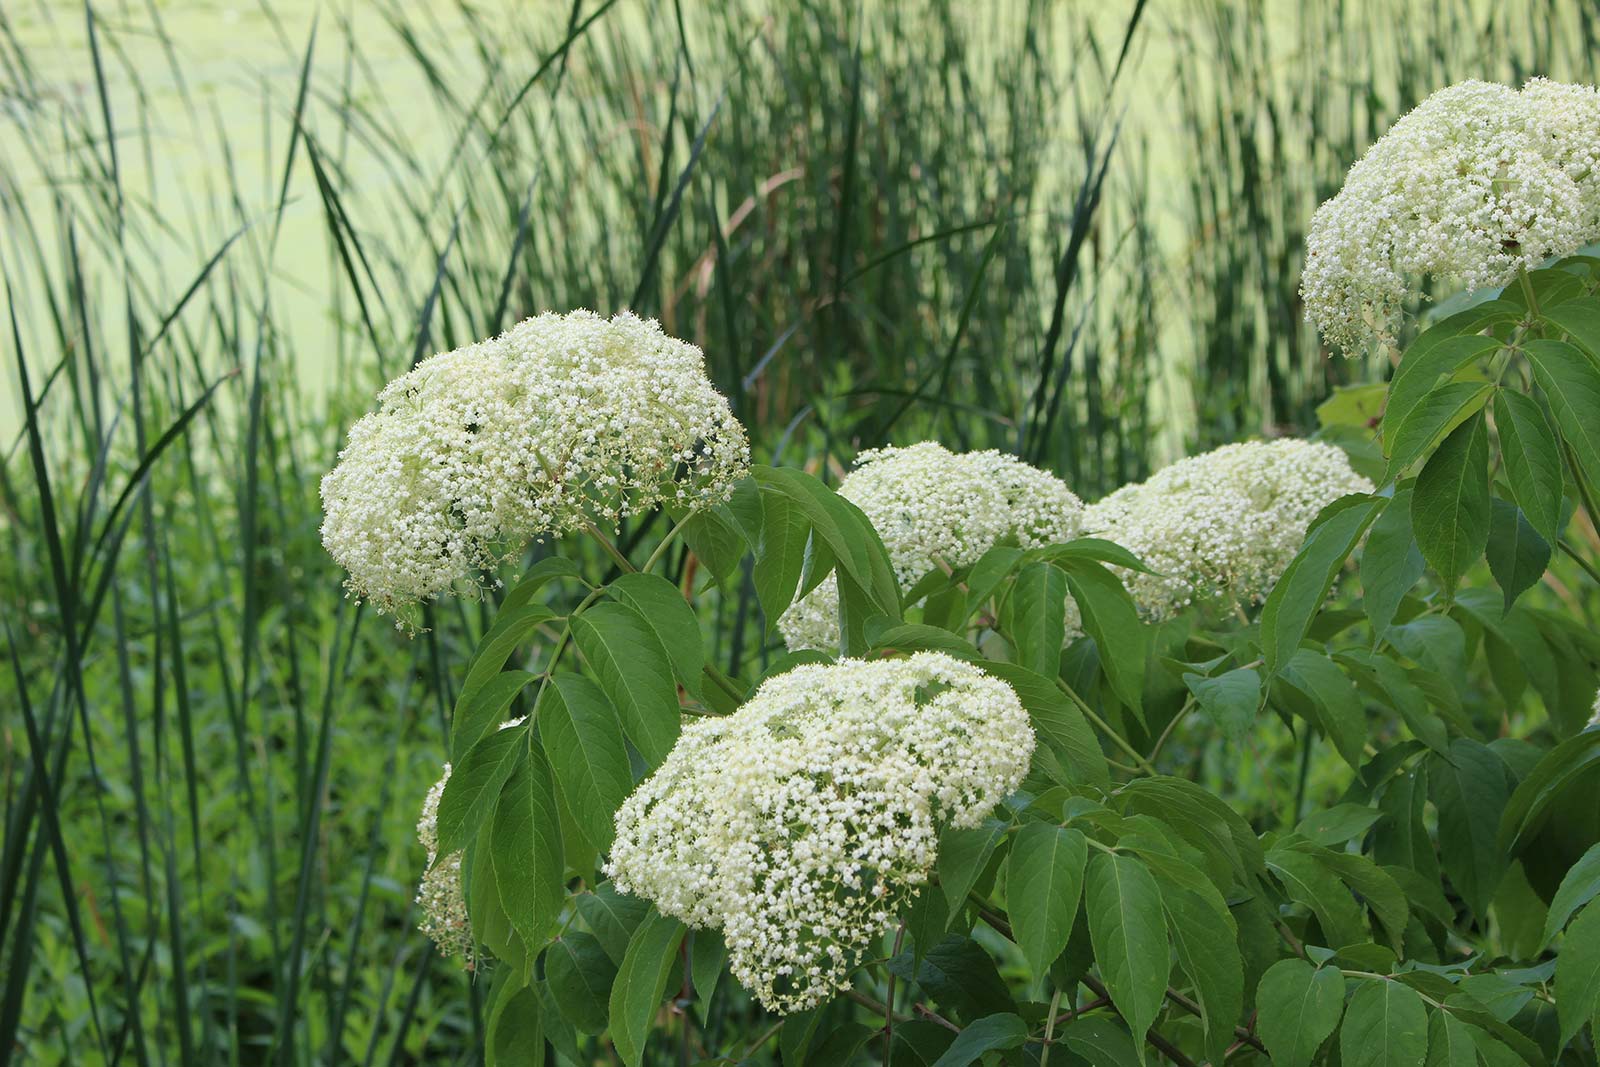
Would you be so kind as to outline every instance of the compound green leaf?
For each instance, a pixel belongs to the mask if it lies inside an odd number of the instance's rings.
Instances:
[[[1309,1067],[1322,1044],[1337,1028],[1344,1010],[1344,979],[1336,968],[1319,969],[1300,959],[1286,959],[1274,964],[1262,975],[1256,996],[1258,1033],[1271,1055],[1275,1067]]]

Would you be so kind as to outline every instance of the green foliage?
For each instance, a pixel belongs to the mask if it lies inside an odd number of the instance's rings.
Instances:
[[[0,870],[0,1059],[78,1062],[524,1062],[1009,1063],[1594,1063],[1600,991],[1595,731],[1585,729],[1596,684],[1594,499],[1600,478],[1600,316],[1594,261],[1575,257],[1420,332],[1388,385],[1360,385],[1323,410],[1336,438],[1389,478],[1325,511],[1267,603],[1148,625],[1117,577],[1140,562],[1106,539],[992,552],[902,595],[877,532],[829,486],[838,456],[911,432],[1018,449],[1090,490],[1126,480],[1151,461],[1156,342],[1153,230],[1097,125],[1116,110],[1102,34],[1070,49],[1033,21],[979,98],[956,8],[936,3],[914,18],[806,5],[762,18],[650,20],[636,43],[592,5],[535,41],[471,14],[465,35],[494,60],[482,87],[449,83],[452,43],[386,11],[456,144],[442,171],[417,166],[400,126],[303,60],[262,208],[231,173],[217,205],[124,194],[115,145],[155,155],[149,124],[100,100],[56,106],[2,14],[16,121],[60,126],[63,163],[38,132],[56,232],[6,197],[23,433],[4,465],[9,733]],[[841,586],[843,653],[885,657],[931,647],[973,660],[1014,687],[1039,735],[1031,779],[981,827],[941,834],[934,881],[898,916],[847,994],[780,1024],[725,974],[727,947],[600,880],[617,805],[670,750],[686,718],[721,716],[783,665],[770,626],[795,598],[832,574]],[[715,510],[630,519],[603,548],[578,538],[539,548],[499,601],[433,603],[409,643],[343,600],[316,540],[315,482],[354,403],[407,356],[490,333],[543,303],[613,305],[627,297],[697,338],[768,465]],[[1297,248],[1297,201],[1325,195],[1366,123],[1393,116],[1455,47],[1417,47],[1405,90],[1323,76],[1290,107],[1261,106],[1248,30],[1221,6],[1197,33],[1230,44],[1212,76],[1240,86],[1238,101],[1194,78],[1179,105],[1195,141],[1193,253],[1163,314],[1195,334],[1200,440],[1298,423],[1346,369],[1306,342],[1281,241]],[[323,407],[298,393],[274,243],[292,202],[321,226],[334,281],[317,317],[337,324],[339,392]],[[438,807],[441,851],[463,850],[466,901],[481,953],[469,978],[433,958],[412,929],[415,803],[448,755],[454,770]],[[165,292],[158,238],[190,229],[182,214],[231,218],[191,289]],[[350,178],[351,151],[382,155],[394,196],[369,207]],[[1077,98],[1084,160],[1065,165],[1044,135]],[[339,26],[347,69],[367,63],[354,22]],[[1043,66],[1056,53],[1087,73],[1069,86]],[[373,209],[397,216],[399,235],[378,236]],[[1321,131],[1285,153],[1283,129]],[[1042,174],[1082,183],[1063,199]],[[1069,598],[1086,633],[1066,639]]]

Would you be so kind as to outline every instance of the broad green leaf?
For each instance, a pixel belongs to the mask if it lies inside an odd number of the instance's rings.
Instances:
[[[1159,820],[1205,857],[1209,863],[1208,872],[1218,884],[1226,884],[1230,874],[1242,884],[1247,884],[1264,871],[1264,860],[1259,839],[1249,824],[1224,801],[1192,781],[1169,776],[1156,776],[1133,780],[1120,788],[1119,797],[1127,813],[1149,815]]]
[[[1329,809],[1306,816],[1296,827],[1296,832],[1315,844],[1327,847],[1342,845],[1354,838],[1360,837],[1384,816],[1383,812],[1366,805],[1350,803],[1341,803]]]
[[[714,930],[704,929],[692,932],[690,948],[692,985],[704,1019],[728,956],[728,949],[721,936]]]
[[[607,1023],[610,992],[619,969],[593,936],[584,932],[569,930],[554,941],[545,952],[545,977],[561,1014],[579,1031],[592,1035],[602,1033]]]
[[[1428,772],[1431,797],[1439,816],[1438,835],[1442,864],[1454,887],[1479,919],[1487,919],[1489,905],[1509,861],[1495,837],[1510,794],[1503,762],[1488,747],[1465,737],[1451,741],[1447,758],[1432,758]]]
[[[543,1062],[545,1040],[542,1004],[536,988],[524,985],[516,975],[506,972],[500,981],[488,1015],[484,1053],[487,1067],[514,1067],[518,1065]]]
[[[895,617],[899,616],[899,587],[878,534],[856,506],[823,485],[817,479],[794,468],[777,468],[758,465],[751,469],[752,477],[768,491],[782,493],[801,509],[816,535],[829,547],[842,571],[860,587],[881,613]]]
[[[452,715],[452,759],[458,759],[496,723],[492,712],[472,713],[481,691],[495,681],[513,652],[541,624],[554,618],[554,614],[543,605],[525,604],[508,610],[502,610],[479,643],[468,666]]]
[[[1552,552],[1551,546],[1536,530],[1519,507],[1495,497],[1492,502],[1490,529],[1485,555],[1491,572],[1504,594],[1504,610],[1508,612],[1519,596],[1542,578],[1550,563]]]
[[[1600,894],[1600,843],[1588,849],[1580,859],[1568,871],[1551,901],[1540,947],[1547,946],[1575,911]]]
[[[681,535],[696,559],[701,562],[716,582],[725,584],[736,574],[747,547],[747,542],[738,524],[725,514],[725,507],[697,509],[683,524]]]
[[[1059,673],[1062,647],[1065,635],[1065,601],[1067,593],[1066,574],[1048,562],[1027,563],[1017,572],[1008,601],[1008,633],[1016,648],[1018,662],[1050,679]]]
[[[1143,1063],[1143,1038],[1159,1012],[1164,999],[1169,967],[1167,932],[1158,885],[1145,864],[1134,857],[1098,851],[1088,862],[1086,881],[1086,911],[1094,952],[1112,1001],[1140,1043],[1137,1047]]]
[[[1137,712],[1141,709],[1148,644],[1148,632],[1139,619],[1137,608],[1119,579],[1101,564],[1086,560],[1070,560],[1063,563],[1069,590],[1080,611],[1084,630],[1095,642],[1106,677],[1119,700]]]
[[[1266,855],[1266,865],[1278,878],[1289,897],[1306,906],[1317,918],[1328,947],[1336,949],[1367,941],[1366,928],[1359,908],[1348,889],[1311,855],[1293,849],[1275,848]]]
[[[1398,442],[1399,431],[1416,408],[1440,383],[1440,378],[1452,375],[1489,355],[1501,347],[1501,342],[1492,336],[1470,335],[1448,339],[1434,346],[1413,346],[1405,353],[1390,385],[1382,426],[1387,452],[1393,453]]]
[[[778,620],[793,601],[805,566],[807,545],[812,529],[804,512],[787,496],[780,493],[760,493],[761,520],[759,541],[756,546],[753,573],[755,590],[770,632],[776,627]]]
[[[649,902],[639,897],[621,895],[609,880],[597,885],[593,891],[575,895],[574,902],[581,917],[613,962],[620,966],[632,936],[649,911]]]
[[[1322,607],[1340,569],[1387,502],[1382,497],[1352,496],[1330,504],[1320,515],[1314,528],[1267,598],[1259,619],[1263,651],[1269,676],[1276,673],[1296,652],[1310,627],[1311,620]]]
[[[1600,307],[1594,299],[1582,300],[1573,300],[1545,310],[1543,317],[1566,333],[1591,356],[1600,359]]]
[[[1548,340],[1535,340],[1527,343],[1525,350],[1533,366],[1536,381],[1544,392],[1562,438],[1571,448],[1591,485],[1600,484],[1600,361],[1568,343]]]
[[[1082,832],[1043,822],[1031,822],[1019,832],[1009,854],[1006,881],[1006,905],[1014,936],[1035,977],[1043,976],[1066,945],[1078,911],[1088,847]]]
[[[966,1026],[942,1056],[935,1062],[934,1067],[965,1067],[976,1062],[986,1053],[991,1051],[1019,1048],[1028,1038],[1028,1027],[1017,1014],[1001,1013],[979,1018]]]
[[[1469,1026],[1444,1010],[1434,1010],[1431,1014],[1428,1030],[1428,1050],[1425,1067],[1477,1067],[1478,1061],[1477,1048]]]
[[[551,581],[560,578],[571,579],[582,582],[582,572],[575,562],[559,556],[551,556],[534,563],[504,597],[498,608],[498,616],[505,616],[530,603],[534,595]]]
[[[1344,1009],[1344,979],[1336,968],[1319,969],[1300,959],[1285,959],[1271,966],[1261,978],[1256,995],[1258,1033],[1271,1055],[1274,1067],[1309,1067],[1317,1051],[1338,1026]]]
[[[1512,855],[1519,854],[1528,837],[1541,825],[1551,806],[1587,771],[1600,761],[1600,731],[1586,730],[1558,745],[1543,757],[1535,768],[1518,784],[1504,810],[1497,839],[1502,851]]]
[[[899,978],[914,981],[938,1003],[948,1007],[968,1021],[994,1014],[1015,1012],[1016,1005],[991,956],[971,938],[953,933],[928,949],[918,964],[912,951],[904,951],[887,962],[887,969]]]
[[[869,626],[868,631],[872,650],[891,649],[905,652],[921,650],[941,651],[965,659],[978,659],[978,650],[964,638],[939,627],[916,623],[890,623],[880,629]]]
[[[1452,382],[1436,388],[1412,409],[1397,430],[1390,452],[1390,461],[1384,481],[1390,481],[1405,473],[1417,462],[1428,457],[1443,440],[1461,424],[1482,410],[1494,391],[1494,384],[1485,382]]]
[[[1317,862],[1354,891],[1366,904],[1389,934],[1390,942],[1398,952],[1403,945],[1403,939],[1409,916],[1408,900],[1404,891],[1394,878],[1367,857],[1359,854],[1337,851],[1307,844],[1298,847],[1308,851]]]
[[[494,874],[504,911],[531,954],[538,951],[554,926],[565,900],[563,846],[551,772],[541,751],[532,750],[507,781],[494,811],[490,842]]]
[[[1136,1042],[1117,1019],[1103,1015],[1093,1014],[1080,1016],[1056,1031],[1061,1045],[1092,1067],[1131,1067],[1142,1062],[1142,1052],[1136,1046],[1142,1042]]]
[[[1193,985],[1202,1010],[1208,1056],[1214,1062],[1220,1062],[1234,1039],[1234,1028],[1243,1007],[1244,975],[1236,923],[1220,893],[1204,874],[1180,860],[1157,854],[1143,855],[1158,884],[1167,921],[1180,965]]]
[[[1412,489],[1408,487],[1396,491],[1390,504],[1373,524],[1361,556],[1360,573],[1364,608],[1375,632],[1382,635],[1392,623],[1402,600],[1424,573],[1426,564],[1413,536],[1411,512]]]
[[[979,827],[967,829],[949,827],[940,834],[937,861],[940,884],[951,912],[955,913],[965,905],[967,896],[982,874],[999,843],[1005,838],[1006,825],[992,817]]]
[[[1600,907],[1588,906],[1581,910],[1568,928],[1556,960],[1555,993],[1561,1044],[1566,1045],[1585,1023],[1594,1019],[1600,1007]]]
[[[555,672],[539,704],[538,719],[540,738],[562,794],[585,840],[597,851],[607,851],[614,837],[614,815],[633,787],[629,761],[615,709],[600,688],[587,677],[570,672]]]
[[[1252,668],[1237,668],[1217,677],[1206,677],[1192,673],[1183,674],[1183,681],[1196,698],[1201,709],[1221,731],[1226,741],[1238,741],[1250,730],[1261,702],[1261,681],[1258,672]]]
[[[977,665],[1009,684],[1029,714],[1032,723],[1039,736],[1083,781],[1103,787],[1109,785],[1109,771],[1099,741],[1080,709],[1063,694],[1054,681],[1016,664],[999,661],[979,660]]]
[[[1111,541],[1090,537],[1083,537],[1067,542],[1028,550],[1025,555],[1028,560],[1043,560],[1057,563],[1071,560],[1092,560],[1144,573],[1154,573],[1148,566],[1129,550]]]
[[[868,1026],[862,1023],[847,1022],[832,1028],[806,1058],[804,1067],[834,1067],[834,1065],[851,1063],[862,1047],[875,1036],[881,1034],[881,1029]]]
[[[613,602],[600,602],[570,620],[574,639],[598,682],[620,714],[623,730],[652,768],[666,759],[680,732],[680,707],[667,654],[649,624],[632,608]]]
[[[479,741],[485,733],[505,720],[507,708],[520,692],[539,675],[524,670],[509,670],[498,673],[486,684],[474,691],[470,700],[457,702],[451,735],[452,759],[459,761],[471,747]]]
[[[608,593],[635,609],[655,633],[670,661],[675,675],[686,691],[697,698],[701,697],[705,655],[699,621],[693,609],[677,587],[658,575],[643,573],[622,574],[608,586]]]
[[[1350,1001],[1340,1032],[1341,1067],[1422,1067],[1428,1050],[1428,1023],[1426,1007],[1417,992],[1400,982],[1388,980],[1370,980],[1362,982]]]
[[[1562,509],[1563,481],[1562,464],[1556,435],[1536,400],[1523,393],[1503,388],[1495,394],[1493,412],[1507,481],[1518,505],[1541,536],[1553,543],[1558,537]]]
[[[670,978],[678,963],[678,951],[687,930],[676,920],[660,915],[653,908],[634,932],[610,993],[608,1011],[612,1043],[619,1058],[630,1067],[640,1067],[646,1043]]]
[[[1359,771],[1363,760],[1363,746],[1368,738],[1365,709],[1355,685],[1338,665],[1325,655],[1302,647],[1284,665],[1279,675],[1280,681],[1294,689],[1312,708],[1317,717],[1317,723],[1349,765]]]
[[[437,815],[438,851],[440,855],[448,855],[463,848],[490,818],[502,788],[521,760],[526,757],[528,726],[493,731],[477,742],[453,768],[439,801]]]
[[[967,572],[968,602],[967,606],[968,614],[979,609],[1014,571],[1026,554],[1018,547],[1007,545],[996,545],[989,548]]]
[[[1417,478],[1412,499],[1412,527],[1420,550],[1440,576],[1447,591],[1453,589],[1466,569],[1482,556],[1487,542],[1490,522],[1490,498],[1488,480],[1488,435],[1485,420],[1480,412],[1455,427],[1429,459]]]

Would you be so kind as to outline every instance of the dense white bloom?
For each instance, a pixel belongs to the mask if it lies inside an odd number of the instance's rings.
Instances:
[[[1600,691],[1597,691],[1594,703],[1592,715],[1588,725],[1593,726],[1600,726]]]
[[[938,564],[954,568],[974,564],[990,547],[1008,538],[1025,548],[1068,541],[1077,535],[1084,505],[1059,478],[995,450],[956,454],[931,440],[907,447],[872,450],[857,456],[857,468],[841,482],[838,493],[860,508],[882,538],[902,591],[909,589]],[[832,574],[779,618],[779,627],[789,648],[836,650],[839,644],[837,584]]]
[[[443,766],[443,775],[427,794],[417,827],[418,837],[427,852],[427,866],[420,883],[416,900],[423,914],[418,929],[435,942],[442,955],[462,958],[470,969],[473,965],[475,944],[470,925],[463,887],[461,867],[463,854],[459,851],[444,857],[438,857],[437,818],[438,804],[451,773],[451,763]]]
[[[669,502],[691,507],[724,499],[748,468],[748,445],[743,429],[710,383],[699,348],[663,334],[658,323],[624,312],[608,321],[586,310],[563,315],[548,313],[522,322],[497,338],[431,357],[383,388],[378,409],[356,422],[335,468],[322,481],[324,545],[349,574],[348,588],[388,612],[461,586],[474,589],[480,574],[514,557],[532,539],[562,535],[594,519],[607,523]]]
[[[438,855],[437,817],[439,803],[451,775],[452,765],[447,761],[443,766],[442,775],[426,795],[417,827],[418,837],[427,854],[427,864],[415,899],[423,914],[418,929],[436,943],[442,955],[461,958],[469,970],[475,966],[476,944],[471,928],[462,877],[463,852],[459,850],[444,857]],[[502,730],[515,727],[526,721],[526,716],[504,721],[498,728]]]
[[[1520,267],[1533,268],[1550,256],[1568,254],[1600,235],[1600,95],[1594,88],[1533,79],[1520,92],[1500,84],[1469,81],[1436,92],[1397,123],[1352,167],[1340,192],[1319,208],[1310,225],[1302,287],[1308,318],[1329,342],[1353,354],[1375,341],[1393,344],[1397,318],[1421,276],[1455,279],[1467,289],[1508,284]]]
[[[1085,510],[1084,534],[1112,540],[1131,551],[1157,574],[1123,573],[1125,584],[1143,612],[1152,619],[1166,619],[1192,602],[1216,599],[1257,600],[1265,597],[1299,549],[1311,521],[1322,508],[1345,494],[1372,492],[1372,482],[1353,471],[1343,450],[1328,444],[1292,439],[1233,444],[1171,464],[1142,483],[1125,486]]]
[[[909,658],[803,666],[770,679],[733,715],[689,724],[666,761],[617,812],[617,835],[606,870],[621,891],[652,899],[660,911],[696,927],[718,927],[729,949],[731,971],[769,1009],[786,1013],[817,1005],[846,983],[851,970],[904,904],[921,890],[934,866],[940,829],[976,826],[1026,775],[1035,741],[1026,713],[1011,688],[976,667],[942,654],[924,652]]]

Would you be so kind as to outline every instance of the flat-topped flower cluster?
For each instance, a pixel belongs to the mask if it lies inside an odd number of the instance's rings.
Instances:
[[[723,500],[749,467],[746,434],[708,378],[700,349],[664,334],[658,323],[624,312],[608,320],[586,310],[529,318],[497,338],[431,357],[382,389],[378,409],[355,423],[335,468],[322,481],[324,545],[349,574],[348,588],[387,613],[454,589],[473,591],[488,571],[517,556],[530,541],[569,532],[593,521],[607,523],[669,503],[692,507]]]
[[[1077,536],[1083,510],[1082,501],[1057,477],[995,450],[955,454],[936,442],[926,441],[906,447],[869,450],[858,455],[856,468],[841,482],[838,493],[858,506],[881,536],[902,591],[908,590],[936,566],[961,567],[974,563],[990,548],[1008,537],[1024,548],[1063,542]],[[831,574],[783,615],[778,625],[789,648],[836,650],[839,644],[837,584]]]
[[[1131,551],[1156,573],[1123,572],[1124,583],[1145,616],[1155,620],[1168,618],[1196,601],[1254,601],[1264,599],[1302,545],[1309,525],[1323,507],[1346,494],[1372,492],[1373,483],[1353,470],[1345,453],[1333,445],[1296,439],[1231,444],[1169,465],[1142,483],[1125,486],[1085,510],[1083,533],[1116,542]]]
[[[650,898],[663,914],[722,931],[734,975],[770,1010],[789,1012],[816,1006],[847,982],[850,971],[934,869],[941,829],[974,826],[1022,782],[1036,741],[1026,713],[1011,688],[974,666],[942,654],[924,652],[902,659],[803,666],[770,679],[733,715],[689,724],[664,764],[636,790],[616,815],[617,835],[606,869],[620,891]]]
[[[1395,124],[1350,170],[1341,191],[1317,210],[1308,233],[1302,287],[1308,318],[1328,342],[1354,355],[1376,342],[1394,345],[1399,317],[1423,276],[1454,279],[1467,289],[1508,284],[1520,268],[1532,269],[1549,257],[1569,254],[1600,236],[1600,93],[1593,88],[1535,78],[1520,91],[1498,84],[1471,80],[1436,92]]]

